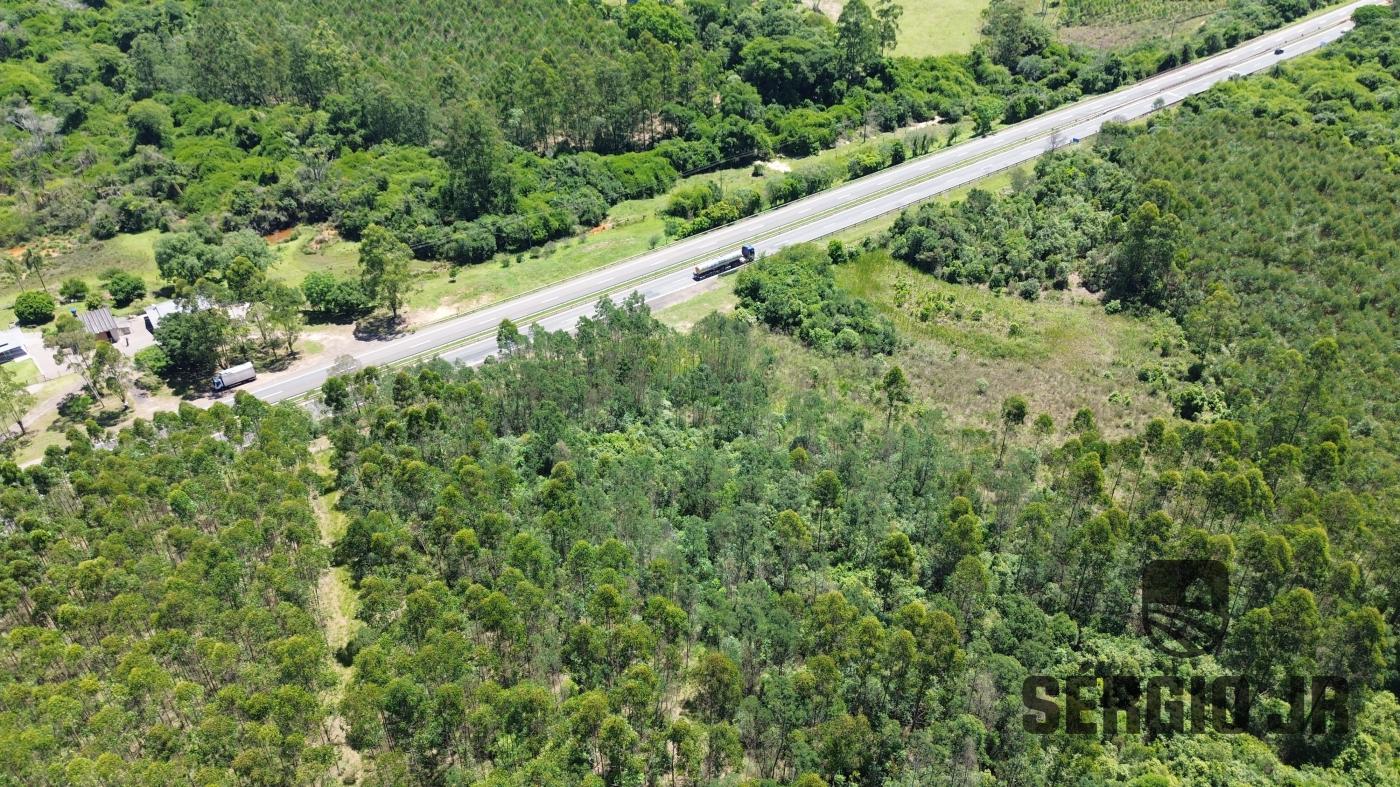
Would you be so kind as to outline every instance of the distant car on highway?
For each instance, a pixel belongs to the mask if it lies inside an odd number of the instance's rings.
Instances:
[[[1280,47],[1281,48],[1276,48],[1273,53],[1275,55],[1280,55],[1284,54],[1284,49]]]

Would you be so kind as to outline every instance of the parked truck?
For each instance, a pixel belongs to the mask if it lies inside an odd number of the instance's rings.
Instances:
[[[212,383],[214,391],[220,391],[256,379],[256,373],[252,362],[246,362],[220,371],[214,375]]]
[[[697,281],[732,270],[755,259],[756,254],[754,246],[744,245],[737,255],[731,255],[694,268],[693,278]]]

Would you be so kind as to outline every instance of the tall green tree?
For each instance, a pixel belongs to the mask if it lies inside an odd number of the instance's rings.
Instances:
[[[27,433],[24,423],[24,417],[35,404],[36,399],[19,380],[9,364],[2,364],[0,368],[0,419],[13,423],[23,435]]]
[[[1156,307],[1165,305],[1180,276],[1179,264],[1183,254],[1184,229],[1180,219],[1172,213],[1165,213],[1154,203],[1149,201],[1142,204],[1129,218],[1123,239],[1108,259],[1104,286],[1108,299]]]
[[[509,151],[496,123],[480,103],[469,101],[456,104],[448,108],[446,136],[443,155],[448,167],[448,181],[443,190],[443,205],[451,215],[463,219],[473,219],[487,213],[506,214],[515,208],[514,184],[511,172]]]
[[[1018,395],[1006,398],[1002,405],[1000,416],[1002,430],[1001,438],[996,465],[999,469],[1002,466],[1007,443],[1011,431],[1024,425],[1028,412],[1028,405],[1024,397]]]
[[[893,418],[898,409],[912,400],[911,391],[911,386],[905,374],[900,366],[894,364],[885,374],[878,387],[884,399],[886,414],[886,427],[890,427]]]
[[[257,330],[263,346],[269,349],[280,346],[288,357],[293,354],[304,323],[301,307],[305,301],[301,289],[275,281],[262,283],[247,311],[247,319]]]
[[[218,308],[206,308],[188,312],[177,312],[162,319],[155,333],[155,340],[168,357],[170,373],[188,382],[213,373],[221,362],[231,334],[231,322],[225,312]]]
[[[32,247],[26,248],[22,256],[23,267],[28,274],[37,276],[39,279],[44,292],[48,293],[47,284],[43,273],[47,263],[43,255],[37,251]]]
[[[1054,37],[1047,27],[1028,13],[1023,3],[1018,0],[992,0],[983,13],[982,33],[985,47],[994,62],[1007,68],[1015,68],[1023,57],[1044,51]]]
[[[837,36],[847,77],[854,78],[870,73],[879,63],[885,30],[881,22],[877,20],[865,0],[850,0],[844,4],[837,22]]]
[[[100,400],[102,395],[98,377],[98,341],[77,318],[63,313],[57,319],[51,329],[44,334],[44,345],[53,350],[55,360],[78,373],[94,398]]]
[[[363,233],[359,253],[359,265],[361,281],[364,290],[376,303],[390,310],[392,317],[397,320],[405,299],[416,288],[410,267],[411,249],[386,228],[371,224]]]
[[[113,345],[104,341],[97,341],[90,374],[100,390],[108,394],[116,395],[123,405],[128,405],[128,393],[134,374],[131,360]]]
[[[904,11],[903,6],[896,0],[878,0],[875,10],[875,17],[878,24],[880,45],[882,53],[886,53],[896,46],[901,28],[901,21]]]

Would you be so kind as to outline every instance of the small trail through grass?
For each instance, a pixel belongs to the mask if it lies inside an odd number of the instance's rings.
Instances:
[[[355,617],[358,606],[358,597],[351,584],[348,571],[345,567],[329,566],[318,576],[317,591],[320,619],[327,645],[334,655],[352,639],[359,624]],[[337,681],[326,693],[323,698],[332,709],[326,724],[326,741],[337,748],[338,760],[334,774],[337,780],[347,784],[358,783],[362,769],[360,753],[347,743],[347,726],[337,710],[350,681],[352,669],[333,659],[331,665]],[[329,549],[344,534],[346,526],[345,515],[335,508],[340,495],[339,491],[314,495],[311,501],[317,519],[321,543]],[[317,462],[323,472],[329,470],[329,449],[316,452]]]

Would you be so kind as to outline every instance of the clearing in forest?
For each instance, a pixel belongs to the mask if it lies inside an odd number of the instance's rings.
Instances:
[[[837,269],[837,281],[851,293],[874,303],[911,342],[892,359],[903,367],[924,400],[936,402],[955,422],[978,427],[1006,396],[1025,395],[1033,412],[1046,412],[1062,425],[1081,407],[1094,409],[1107,433],[1133,430],[1154,417],[1169,415],[1170,406],[1137,379],[1139,369],[1161,358],[1153,346],[1167,325],[1124,315],[1107,315],[1094,297],[1080,291],[1045,291],[1036,302],[993,292],[981,287],[948,283],[877,252]]]
[[[898,41],[892,54],[897,56],[922,57],[969,52],[980,35],[981,14],[990,0],[902,0],[903,13]],[[838,18],[844,4],[841,0],[808,0],[810,6],[824,13],[834,20]],[[873,0],[866,1],[873,6]]]

